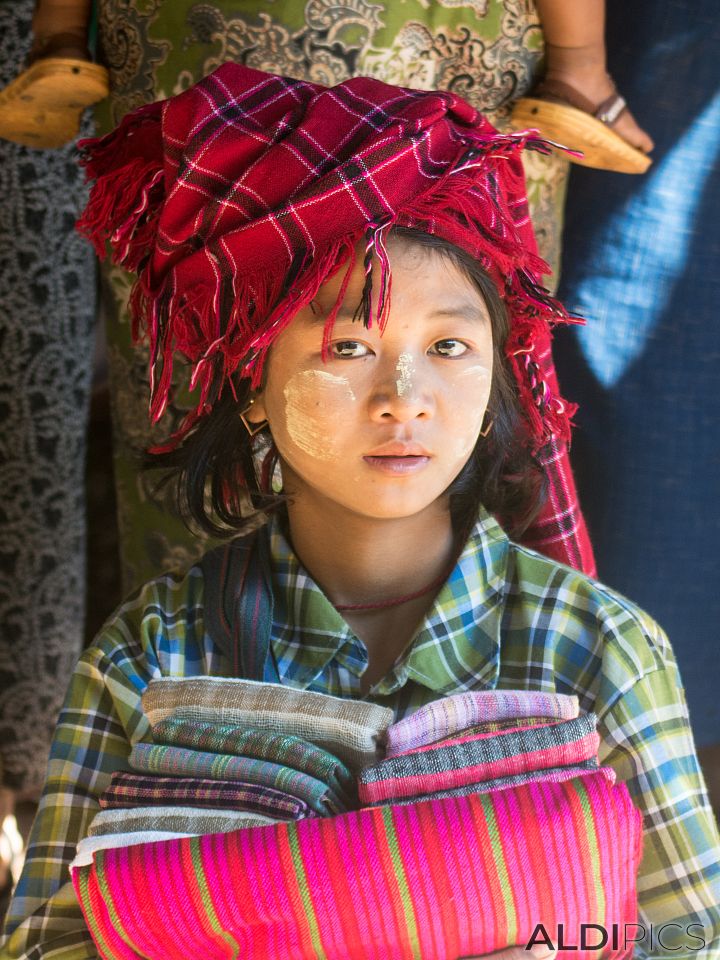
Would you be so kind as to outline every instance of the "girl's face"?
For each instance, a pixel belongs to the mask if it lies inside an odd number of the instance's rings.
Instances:
[[[351,319],[360,300],[364,277],[360,255],[334,326],[327,363],[321,357],[324,322],[337,297],[344,273],[342,269],[322,287],[312,307],[303,308],[275,342],[268,356],[265,385],[252,408],[252,421],[267,419],[281,459],[284,487],[297,509],[310,498],[326,510],[333,504],[357,515],[375,518],[397,518],[415,515],[435,505],[464,466],[478,439],[490,392],[493,352],[490,319],[481,293],[459,268],[435,251],[392,237],[387,244],[392,274],[392,294],[389,318],[383,334]]]

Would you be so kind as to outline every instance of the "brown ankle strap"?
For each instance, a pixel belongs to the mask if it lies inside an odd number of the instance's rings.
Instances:
[[[627,104],[624,98],[616,91],[599,105],[595,111],[594,116],[608,126],[612,126],[627,108]]]
[[[568,104],[594,117],[609,126],[615,123],[621,114],[626,108],[626,101],[616,90],[599,105],[593,103],[586,97],[572,86],[562,81],[553,79],[545,79],[539,83],[532,93],[537,96],[548,101]]]
[[[37,60],[60,55],[65,57],[86,60],[91,59],[87,44],[86,38],[77,33],[65,32],[49,35],[43,38],[36,39],[28,57],[28,66]]]

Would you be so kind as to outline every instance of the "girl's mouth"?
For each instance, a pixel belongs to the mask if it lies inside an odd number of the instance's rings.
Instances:
[[[364,460],[371,468],[390,475],[402,475],[414,473],[423,469],[430,462],[430,457],[425,455],[408,455],[400,456],[396,455],[384,456],[373,455],[375,456],[363,456]]]

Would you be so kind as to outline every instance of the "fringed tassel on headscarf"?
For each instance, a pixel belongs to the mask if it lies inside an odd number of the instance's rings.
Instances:
[[[293,268],[295,280],[288,286],[287,268],[255,277],[233,278],[231,303],[226,317],[221,317],[219,291],[205,287],[186,294],[180,302],[165,292],[153,298],[147,295],[141,278],[131,293],[131,311],[135,319],[134,334],[136,339],[145,334],[150,344],[151,382],[150,418],[155,422],[163,416],[170,397],[175,352],[183,354],[193,366],[189,389],[199,391],[198,403],[163,449],[173,449],[211,408],[225,383],[231,383],[241,365],[243,376],[250,376],[252,389],[259,389],[268,348],[299,312],[315,298],[321,286],[342,268],[344,272],[335,302],[324,320],[322,355],[327,360],[334,322],[345,298],[356,261],[357,236],[346,236],[313,258],[307,257]],[[373,255],[380,261],[377,307],[374,313],[370,302],[365,320],[383,329],[388,320],[392,278],[384,237],[391,224],[387,220],[381,224],[374,224],[365,234],[365,260],[371,264]],[[256,316],[267,318],[258,329],[255,323]],[[372,301],[372,279],[365,284]]]
[[[140,273],[129,300],[135,340],[145,334],[150,344],[151,418],[155,422],[164,414],[171,394],[174,353],[180,353],[192,364],[191,389],[200,391],[197,404],[164,448],[174,448],[209,410],[224,388],[239,371],[259,389],[268,348],[302,308],[316,297],[320,287],[344,266],[345,270],[335,303],[325,319],[321,356],[327,360],[335,319],[345,297],[356,260],[356,244],[364,239],[363,264],[365,278],[358,313],[367,325],[385,329],[391,303],[391,273],[384,239],[393,224],[421,229],[445,238],[471,252],[487,270],[511,311],[511,331],[506,350],[518,383],[533,445],[538,449],[552,436],[568,440],[573,407],[554,394],[543,380],[535,350],[539,332],[558,322],[578,322],[534,280],[550,270],[537,254],[526,205],[521,162],[516,155],[523,146],[542,147],[542,141],[532,141],[531,133],[483,135],[432,188],[382,221],[366,225],[362,232],[338,238],[320,252],[299,251],[293,263],[281,262],[260,276],[224,277],[210,247],[204,251],[215,267],[216,282],[174,293],[172,271],[167,276],[161,290],[151,288],[146,260],[154,242],[164,190],[160,126],[161,105],[152,104],[129,116],[112,135],[83,143],[88,177],[100,174],[79,227],[102,255],[109,239],[114,261]],[[487,163],[488,156],[507,158],[503,189],[492,190],[492,170],[479,190],[476,171]],[[379,261],[378,296],[373,295],[373,259]]]
[[[110,241],[112,261],[131,271],[138,271],[153,249],[159,215],[164,195],[162,138],[161,133],[161,104],[152,103],[128,114],[115,130],[103,137],[80,141],[81,161],[88,179],[95,179],[87,206],[76,225],[79,232],[90,240],[100,258],[106,257],[106,242]]]
[[[174,354],[181,353],[192,365],[190,390],[200,390],[197,404],[165,447],[172,450],[212,406],[226,383],[230,383],[242,365],[242,376],[250,376],[253,390],[260,386],[265,358],[270,346],[300,310],[315,298],[321,285],[344,266],[345,274],[335,303],[325,320],[323,345],[326,350],[337,313],[343,302],[355,260],[355,238],[343,238],[315,258],[306,257],[296,269],[295,281],[288,287],[286,265],[282,264],[272,273],[232,280],[232,295],[226,312],[220,309],[220,278],[217,290],[206,286],[188,292],[180,299],[165,290],[153,298],[146,293],[142,278],[136,283],[131,294],[130,308],[135,320],[133,335],[138,339],[145,335],[150,346],[151,388],[150,416],[154,423],[164,415],[171,394]],[[258,316],[266,318],[259,328],[254,320]]]

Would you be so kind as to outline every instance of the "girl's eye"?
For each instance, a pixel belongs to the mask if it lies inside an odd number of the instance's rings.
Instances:
[[[444,357],[457,357],[463,355],[469,348],[467,344],[462,341],[454,339],[444,339],[436,342],[431,348],[431,352]]]
[[[334,357],[341,358],[354,358],[366,356],[371,352],[366,345],[357,341],[349,340],[344,341],[338,341],[331,345],[331,352]]]

